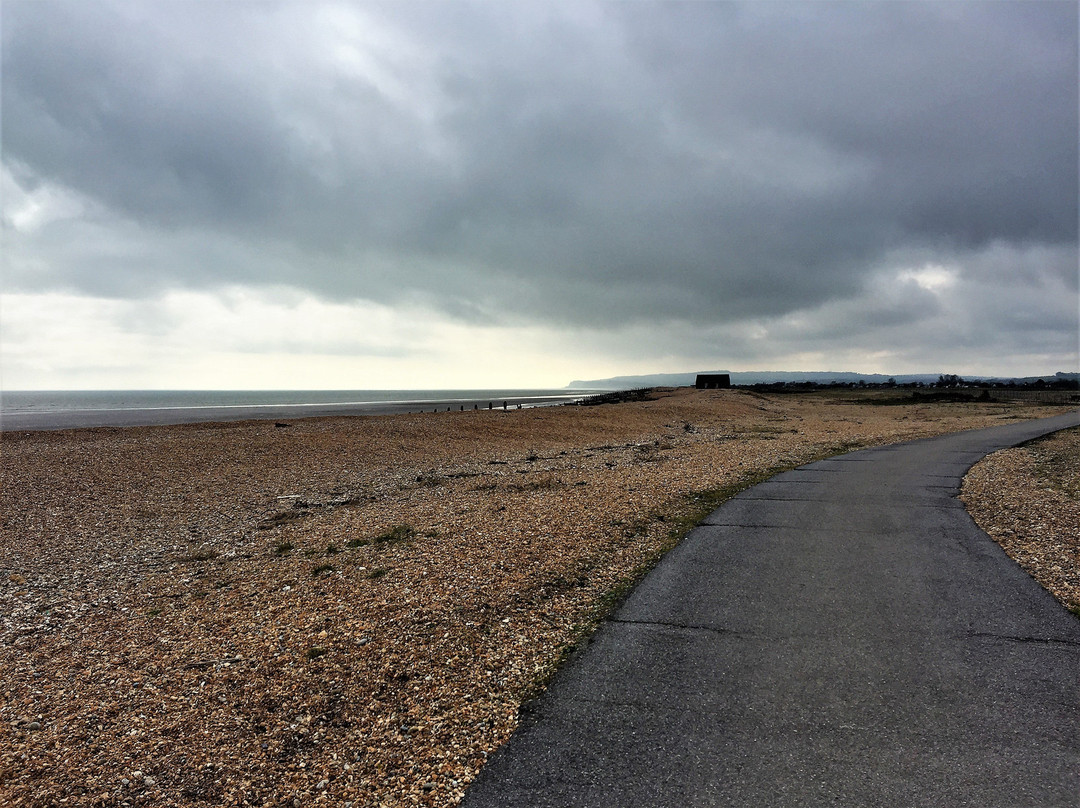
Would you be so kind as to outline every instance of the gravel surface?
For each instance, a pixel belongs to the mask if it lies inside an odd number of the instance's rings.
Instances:
[[[586,631],[612,590],[656,556],[701,508],[700,493],[748,483],[766,472],[844,450],[1056,413],[1059,409],[1015,404],[933,404],[872,406],[833,396],[763,396],[745,392],[677,390],[647,402],[589,407],[308,420],[6,434],[2,435],[0,568],[0,804],[7,806],[454,805],[489,754],[509,737],[520,705]]]
[[[1070,610],[1080,616],[1080,430],[1073,429],[1058,433],[1028,445],[994,453],[975,465],[965,479],[961,497],[979,526],[1001,545],[1005,551]]]

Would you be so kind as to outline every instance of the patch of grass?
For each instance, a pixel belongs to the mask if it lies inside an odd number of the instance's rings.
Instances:
[[[147,617],[155,617],[160,615],[164,611],[160,608],[156,608],[149,610],[146,614]]]
[[[218,557],[218,553],[215,550],[207,548],[202,548],[182,557],[181,560],[191,562],[200,562],[212,560]]]
[[[979,393],[943,390],[945,391],[912,392],[911,403],[960,403],[987,402],[992,400],[988,390],[984,390]]]
[[[635,456],[638,462],[659,462],[665,460],[662,454],[658,443],[648,443],[639,445],[634,447]]]
[[[346,544],[346,547],[353,549],[369,545],[371,542],[367,539],[357,538],[349,540]]]
[[[286,511],[274,515],[258,523],[258,530],[267,530],[305,518],[309,514],[296,510]]]
[[[556,475],[552,473],[546,473],[538,476],[536,478],[510,487],[523,492],[529,492],[545,490],[550,490],[562,487],[563,485]]]
[[[414,528],[407,524],[401,524],[378,536],[374,537],[373,542],[376,544],[396,543],[406,541],[416,536],[417,532]]]
[[[385,568],[377,568],[372,570],[368,571],[365,577],[369,579],[378,579],[386,575],[390,571]]]
[[[852,451],[867,447],[864,442],[857,440],[849,440],[831,445],[828,450],[832,454],[845,454]]]
[[[281,542],[275,546],[274,551],[275,555],[282,556],[289,553],[295,549],[294,545],[288,542]]]
[[[325,554],[329,556],[338,554],[341,551],[331,542],[326,549]]]
[[[311,571],[311,576],[317,576],[323,573],[334,572],[334,567],[329,564],[324,564],[314,567]]]

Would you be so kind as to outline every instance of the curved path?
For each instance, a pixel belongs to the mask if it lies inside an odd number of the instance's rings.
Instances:
[[[1080,806],[1080,622],[1016,565],[974,524],[956,497],[965,471],[985,454],[1080,422],[1080,412],[1061,416],[852,453],[789,471],[739,495],[714,512],[657,566],[533,705],[507,746],[493,757],[465,797],[464,808],[703,806]]]

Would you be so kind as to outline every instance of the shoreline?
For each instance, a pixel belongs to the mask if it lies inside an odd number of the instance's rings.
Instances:
[[[489,397],[453,397],[372,401],[281,404],[249,404],[110,408],[37,411],[10,411],[0,413],[0,434],[35,431],[49,431],[94,428],[122,428],[146,426],[170,426],[198,423],[215,423],[316,418],[411,414],[429,412],[461,412],[494,409],[525,409],[574,403],[592,395],[590,391],[545,395],[513,395],[508,391],[497,399]]]
[[[604,603],[687,529],[701,503],[777,470],[829,454],[1059,412],[1054,408],[1008,404],[921,403],[875,407],[856,394],[772,396],[740,391],[678,390],[632,404],[468,413],[305,419],[279,430],[269,421],[4,434],[0,471],[0,665],[7,673],[0,717],[0,802],[190,806],[205,804],[454,805],[485,760],[515,729],[519,707],[602,613]]]

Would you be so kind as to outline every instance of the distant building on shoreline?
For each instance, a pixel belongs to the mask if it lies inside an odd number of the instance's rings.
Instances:
[[[695,385],[697,389],[721,389],[730,388],[731,384],[730,378],[730,374],[698,374],[696,378],[696,383]]]

